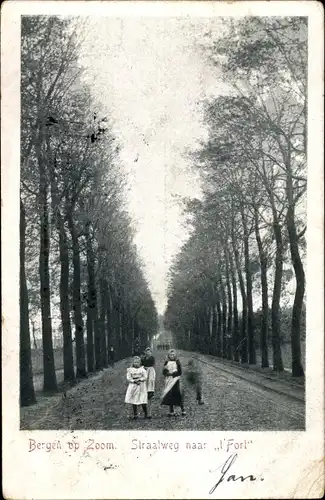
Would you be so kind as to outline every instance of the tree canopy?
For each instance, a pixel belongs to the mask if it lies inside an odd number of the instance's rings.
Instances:
[[[281,351],[281,299],[285,291],[285,282],[292,268],[296,283],[291,322],[292,373],[295,377],[303,375],[300,344],[305,285],[303,257],[305,250],[305,218],[307,118],[307,22],[305,18],[248,17],[237,20],[223,19],[227,30],[221,37],[210,34],[210,43],[201,49],[212,64],[218,67],[222,80],[227,83],[228,93],[204,100],[204,108],[208,139],[192,154],[193,162],[201,174],[203,195],[201,200],[186,200],[185,205],[192,228],[191,236],[178,255],[171,272],[166,323],[175,334],[181,346],[192,349],[199,347],[202,351],[256,364],[256,343],[261,347],[263,368],[269,366],[269,341],[272,345],[273,364],[274,370],[283,370]],[[256,339],[254,303],[258,296],[262,318],[259,335]],[[242,304],[237,304],[240,295]]]
[[[85,377],[90,372],[108,366],[108,353],[110,346],[114,347],[117,360],[147,346],[157,329],[157,313],[145,275],[144,269],[134,244],[134,226],[126,207],[125,174],[119,158],[119,142],[113,131],[110,117],[104,114],[83,79],[78,60],[81,37],[76,20],[52,16],[22,16],[21,75],[21,189],[20,193],[21,213],[20,237],[21,241],[21,272],[20,276],[21,310],[20,338],[21,346],[21,405],[27,405],[35,402],[32,373],[30,334],[30,322],[37,323],[41,332],[45,391],[57,391],[53,338],[62,338],[64,374],[65,382],[74,382],[77,377]]]

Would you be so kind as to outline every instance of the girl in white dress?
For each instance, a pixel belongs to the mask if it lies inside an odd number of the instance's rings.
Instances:
[[[131,367],[127,369],[127,375],[128,386],[125,398],[125,403],[132,405],[133,409],[133,418],[136,419],[138,418],[138,406],[141,405],[144,413],[145,418],[148,418],[147,405],[148,401],[146,379],[147,381],[147,373],[145,369],[141,364],[141,360],[139,356],[135,356]]]

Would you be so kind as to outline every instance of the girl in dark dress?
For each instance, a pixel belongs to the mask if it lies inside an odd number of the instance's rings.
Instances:
[[[180,406],[182,417],[186,415],[185,408],[184,410],[183,396],[180,385],[180,378],[182,374],[182,370],[180,362],[176,354],[175,350],[171,349],[169,352],[168,357],[164,365],[163,374],[165,378],[165,385],[163,393],[161,399],[161,404],[169,406],[169,411],[168,416],[172,416],[175,415],[174,410],[174,406]]]
[[[151,351],[151,347],[146,347],[144,354],[141,358],[142,364],[145,369],[146,369],[147,373],[147,382],[148,404],[148,418],[152,418],[151,413],[151,408],[152,400],[154,396],[156,374],[154,366],[155,366],[155,359]]]

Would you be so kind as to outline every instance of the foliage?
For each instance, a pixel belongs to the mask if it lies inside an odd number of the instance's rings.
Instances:
[[[283,370],[281,355],[281,298],[285,298],[286,289],[295,279],[296,287],[291,320],[292,370],[294,376],[302,375],[300,340],[305,282],[302,256],[305,251],[305,216],[307,123],[306,116],[307,82],[307,22],[305,18],[248,17],[237,20],[223,19],[227,31],[222,37],[210,34],[211,45],[202,49],[212,64],[219,68],[221,77],[228,87],[228,93],[204,101],[205,121],[208,131],[208,138],[192,156],[194,163],[199,170],[203,186],[203,200],[185,200],[185,206],[192,229],[191,237],[182,248],[171,271],[166,322],[184,348],[200,347],[202,351],[237,359],[239,349],[242,362],[255,363],[256,324],[253,306],[254,298],[261,306],[260,338],[258,342],[263,347],[262,366],[268,367],[269,326],[271,321],[273,360],[274,370]],[[241,306],[238,301],[239,293],[242,299]],[[242,318],[238,322],[238,310]]]
[[[51,16],[23,16],[22,22],[21,73],[21,198],[26,214],[26,258],[23,265],[26,270],[26,277],[30,319],[39,324],[42,333],[43,347],[44,390],[56,390],[53,336],[62,335],[65,381],[73,381],[75,376],[74,357],[77,364],[77,376],[86,376],[87,369],[102,368],[108,364],[108,347],[114,346],[117,359],[131,354],[135,342],[139,339],[142,347],[146,346],[157,329],[157,314],[138,254],[133,242],[134,233],[133,224],[125,208],[125,181],[118,154],[118,138],[113,135],[109,116],[103,115],[94,102],[91,91],[83,81],[78,59],[81,36],[74,19]]]

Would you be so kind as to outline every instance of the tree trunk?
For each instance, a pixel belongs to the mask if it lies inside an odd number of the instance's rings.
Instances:
[[[200,339],[199,320],[197,314],[198,313],[195,313],[194,320],[193,328],[194,336],[194,349],[192,349],[196,352],[200,352]]]
[[[87,261],[88,281],[87,294],[87,362],[87,366],[88,372],[92,372],[95,370],[94,335],[94,324],[96,320],[95,308],[97,296],[96,298],[95,276],[94,265],[94,258],[92,244],[90,234],[90,226],[89,222],[87,222],[85,228],[86,247]]]
[[[204,331],[203,333],[204,345],[204,349],[203,353],[210,354],[211,335],[210,334],[210,320],[209,311],[206,307],[202,311],[202,319]]]
[[[199,342],[199,349],[201,353],[205,353],[205,322],[204,315],[201,308],[200,310],[199,308],[198,315],[198,322]]]
[[[138,322],[139,321],[135,320],[134,325],[134,342],[132,347],[133,351],[132,355],[140,355],[140,335]]]
[[[248,361],[247,350],[248,352],[247,345],[246,325],[247,323],[247,298],[246,294],[244,281],[241,268],[237,243],[233,227],[232,230],[232,243],[235,257],[235,261],[239,282],[242,299],[242,307],[241,330],[240,351],[241,363],[247,363]]]
[[[100,280],[100,335],[101,357],[101,367],[107,367],[108,365],[107,339],[106,332],[106,325],[105,321],[106,315],[105,292],[105,284],[104,279],[101,275]]]
[[[232,337],[233,329],[232,321],[233,319],[233,304],[231,288],[230,279],[230,274],[229,263],[228,252],[227,248],[224,248],[225,263],[226,273],[226,283],[227,295],[228,307],[227,330],[227,357],[230,361],[232,358],[232,347],[231,343],[233,336]]]
[[[132,352],[133,354],[135,339],[135,319],[133,316],[132,327]]]
[[[120,325],[121,345],[121,351],[122,359],[126,357],[125,347],[126,348],[125,336],[126,332],[125,317],[126,316],[124,303],[121,300],[120,307]],[[139,324],[139,338],[140,342],[139,346],[140,352],[141,354],[142,342],[142,333]]]
[[[124,328],[123,326],[124,335],[125,357],[129,355],[129,347],[130,343],[132,346],[132,324],[130,314],[129,305],[125,303],[124,309],[123,320]],[[143,351],[147,346],[147,339],[145,333],[142,328],[140,340],[141,354]]]
[[[216,291],[216,299],[217,319],[217,325],[216,346],[216,356],[221,357],[222,355],[222,313],[221,306],[220,295],[218,291]]]
[[[70,314],[69,285],[69,250],[67,236],[64,225],[64,221],[60,209],[54,169],[56,164],[52,164],[52,157],[50,148],[49,137],[47,143],[50,162],[49,168],[51,187],[51,193],[53,214],[55,222],[59,235],[60,274],[60,308],[63,336],[63,350],[64,380],[67,381],[75,381],[72,340],[72,336]]]
[[[211,342],[212,346],[211,353],[212,355],[216,355],[216,349],[217,329],[217,319],[216,308],[215,304],[213,304],[212,309],[212,316],[211,335]]]
[[[124,358],[123,357],[123,353],[122,334],[121,313],[121,301],[120,297],[117,297],[116,304],[116,322],[117,340],[119,356],[120,359]]]
[[[212,353],[212,318],[213,320],[212,315],[213,315],[211,306],[210,305],[207,309],[208,326],[207,335],[208,333],[207,342],[208,342],[207,347],[207,352],[210,356]]]
[[[292,363],[292,376],[297,377],[304,376],[304,372],[301,360],[301,319],[304,295],[305,291],[305,275],[303,265],[301,259],[299,250],[297,233],[295,221],[295,209],[293,197],[293,190],[292,181],[291,168],[288,164],[287,169],[287,194],[289,205],[287,216],[287,229],[289,237],[291,258],[296,280],[296,290],[292,312],[291,335]]]
[[[35,333],[35,324],[33,320],[32,322],[32,333],[33,339],[34,349],[38,349]]]
[[[111,316],[110,298],[109,293],[109,288],[106,278],[104,284],[105,285],[104,292],[104,298],[106,314],[106,326],[107,338],[106,336],[107,349],[108,351],[112,343],[112,337]],[[132,337],[133,339],[134,331],[134,321],[132,324]]]
[[[274,207],[273,210],[273,228],[275,236],[276,244],[275,271],[274,285],[273,289],[272,304],[272,334],[273,356],[273,369],[276,371],[283,371],[283,365],[281,349],[280,330],[280,302],[283,268],[283,246],[281,228]]]
[[[94,334],[95,356],[95,369],[99,371],[102,367],[101,346],[101,338],[100,321],[98,307],[98,296],[96,284],[94,284],[93,292],[92,297],[92,306],[93,326]]]
[[[110,330],[109,328],[110,334],[110,343],[109,345],[114,347],[115,349],[116,347],[116,335],[115,326],[114,319],[115,321],[114,314],[113,293],[112,287],[108,284],[108,306],[110,313],[109,312]],[[133,338],[135,334],[135,321],[134,319],[133,326]]]
[[[75,330],[76,352],[77,376],[82,378],[87,377],[85,358],[85,350],[83,332],[83,326],[81,302],[81,292],[80,261],[80,252],[77,232],[73,220],[72,210],[71,209],[67,211],[67,218],[72,241],[73,259],[73,298],[74,316]]]
[[[131,306],[129,304],[129,311],[128,316],[129,314],[128,327],[128,356],[132,354],[132,347],[134,335],[134,314],[132,314]],[[147,336],[146,339],[146,343],[145,348],[150,345],[150,342]],[[108,331],[108,335],[110,336],[110,331]]]
[[[60,274],[60,308],[63,336],[63,351],[64,381],[75,381],[73,354],[72,339],[70,312],[69,287],[69,250],[67,236],[64,225],[64,221],[60,209],[60,201],[57,188],[56,179],[56,162],[53,158],[49,134],[47,134],[46,139],[48,159],[48,170],[50,179],[53,219],[55,223],[59,236]]]
[[[111,303],[112,319],[113,333],[113,337],[114,345],[116,353],[116,359],[120,359],[119,335],[118,308],[118,298],[116,295],[116,290],[112,289],[111,292]],[[136,323],[135,325],[135,331],[136,329]]]
[[[245,265],[246,283],[247,303],[248,309],[247,322],[248,346],[249,364],[256,364],[255,332],[254,321],[253,303],[252,292],[252,279],[250,266],[249,245],[249,234],[247,226],[246,216],[243,208],[241,205],[241,215],[243,227],[244,237],[244,255]]]
[[[227,357],[228,342],[227,335],[227,303],[225,290],[224,285],[222,279],[221,275],[219,281],[221,294],[222,308],[222,357],[225,358]]]
[[[42,334],[43,356],[43,369],[44,377],[43,390],[47,392],[57,391],[57,384],[54,360],[52,331],[51,310],[50,275],[49,264],[50,250],[49,227],[49,220],[47,196],[47,182],[45,172],[43,166],[43,160],[39,158],[39,170],[40,174],[39,191],[40,223],[40,254],[39,261],[40,283],[41,310],[42,316]]]
[[[239,349],[238,351],[239,343],[239,321],[238,317],[237,294],[237,287],[235,271],[234,267],[233,258],[231,252],[229,252],[230,271],[231,277],[232,288],[233,296],[233,334],[232,338],[233,352],[233,356],[235,361],[239,362]]]
[[[20,200],[20,406],[28,406],[36,403],[36,399],[34,390],[31,353],[31,347],[29,325],[28,291],[27,287],[25,267],[25,256],[26,242],[25,238],[26,228],[26,222],[24,206],[22,200]]]
[[[130,354],[130,348],[132,345],[132,318],[129,304],[125,304],[124,315],[125,315],[124,322],[125,327],[124,328],[125,357],[129,356]],[[148,345],[148,338],[146,330],[143,327],[141,330],[142,335],[141,336],[141,352],[143,352]]]
[[[94,342],[93,329],[93,324],[92,311],[90,305],[91,298],[91,293],[89,289],[89,285],[88,283],[87,298],[87,314],[86,321],[87,343],[87,370],[89,374],[95,370],[94,355],[94,347],[93,340]]]
[[[70,314],[69,285],[69,254],[67,237],[63,221],[60,214],[60,231],[59,235],[60,255],[61,268],[60,283],[60,307],[63,332],[63,349],[64,371],[64,381],[74,381],[75,379],[73,354],[71,325]]]
[[[262,241],[260,236],[258,216],[258,210],[255,205],[254,210],[255,234],[258,247],[261,271],[261,279],[262,301],[262,318],[260,336],[261,360],[261,364],[262,368],[269,367],[268,350],[268,331],[269,319],[268,294],[267,271],[267,257],[263,247]]]

